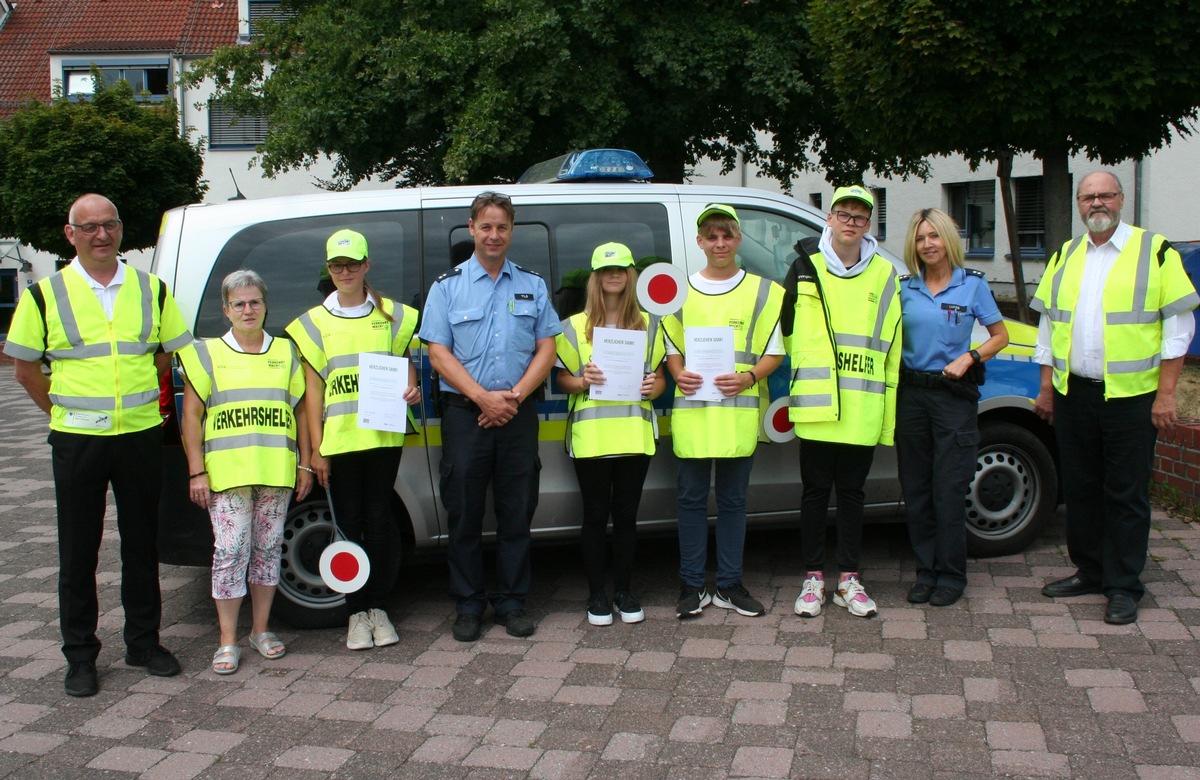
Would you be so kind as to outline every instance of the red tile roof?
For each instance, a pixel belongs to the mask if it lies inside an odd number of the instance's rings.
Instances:
[[[84,54],[150,52],[177,55],[201,55],[209,53],[218,46],[236,43],[238,28],[238,0],[16,0],[12,11],[0,31],[0,119],[4,119],[31,98],[43,101],[50,100],[52,80],[62,75],[50,73],[50,54]]]

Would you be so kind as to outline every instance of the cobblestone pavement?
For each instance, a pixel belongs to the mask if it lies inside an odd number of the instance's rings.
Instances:
[[[344,631],[297,631],[278,626],[290,652],[270,663],[245,648],[240,672],[221,678],[207,669],[217,639],[206,570],[163,567],[164,642],[178,654],[186,671],[173,679],[151,678],[123,663],[116,535],[110,522],[101,559],[101,693],[83,700],[64,696],[57,624],[54,503],[44,419],[0,364],[0,627],[0,777],[27,778],[512,778],[954,778],[999,776],[1170,779],[1200,778],[1200,530],[1157,513],[1140,622],[1123,628],[1105,625],[1100,595],[1054,602],[1039,595],[1041,583],[1072,571],[1062,552],[1062,514],[1046,536],[1023,554],[971,563],[968,597],[950,608],[914,608],[903,601],[912,573],[902,526],[869,528],[864,553],[865,582],[880,605],[880,617],[863,621],[831,605],[826,616],[806,621],[791,614],[801,580],[794,531],[757,532],[748,539],[746,585],[770,607],[766,617],[747,618],[711,607],[695,622],[675,621],[674,540],[643,543],[635,586],[648,609],[645,624],[589,627],[573,547],[538,551],[531,610],[541,623],[533,640],[515,640],[490,624],[479,643],[453,642],[444,564],[436,561],[407,568],[391,608],[402,642],[392,647],[354,654],[344,648]]]

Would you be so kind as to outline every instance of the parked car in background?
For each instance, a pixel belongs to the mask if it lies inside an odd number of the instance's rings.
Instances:
[[[430,284],[454,265],[456,246],[468,241],[469,203],[485,187],[474,186],[306,195],[183,207],[166,212],[151,269],[169,284],[196,337],[219,336],[226,328],[221,315],[220,282],[228,272],[243,267],[259,272],[269,287],[268,332],[278,336],[292,319],[324,298],[317,289],[327,236],[344,227],[363,233],[369,241],[373,284],[386,295],[421,310]],[[695,241],[696,218],[707,203],[720,202],[737,208],[744,236],[738,259],[748,271],[780,281],[794,258],[797,241],[820,234],[826,215],[787,196],[754,189],[646,183],[637,156],[615,150],[577,153],[535,168],[554,183],[520,183],[496,188],[513,197],[517,217],[509,258],[542,275],[551,291],[573,270],[588,268],[593,248],[610,240],[625,243],[637,257],[663,257],[690,274],[706,263]],[[1057,505],[1058,484],[1052,432],[1031,410],[1038,385],[1038,367],[1031,362],[1036,329],[1009,321],[1011,346],[991,362],[979,407],[981,439],[976,474],[967,501],[971,552],[979,557],[1016,552],[1031,542]],[[286,521],[281,582],[275,605],[278,616],[298,627],[332,625],[345,622],[342,596],[325,586],[318,573],[318,559],[329,538],[331,524],[325,496],[319,492],[292,506]],[[420,363],[424,398],[417,410],[421,431],[409,438],[395,486],[395,511],[408,551],[441,548],[447,540],[446,518],[438,496],[441,425],[430,396],[427,354],[414,342],[413,357]],[[757,449],[748,500],[751,526],[786,525],[798,520],[801,491],[797,441],[785,433],[790,424],[780,411],[789,388],[787,361],[767,380],[763,439],[786,439]],[[568,538],[579,534],[578,482],[563,447],[567,400],[550,379],[540,402],[541,497],[533,525],[534,539]],[[208,564],[213,542],[207,514],[186,500],[186,463],[179,446],[166,447],[160,543],[164,563]],[[670,444],[670,391],[656,402],[663,438],[646,481],[639,523],[644,530],[673,530],[675,522],[675,466]],[[867,514],[874,519],[904,519],[893,448],[880,448],[867,487]],[[178,442],[175,406],[179,392],[178,377],[163,393],[168,440]]]

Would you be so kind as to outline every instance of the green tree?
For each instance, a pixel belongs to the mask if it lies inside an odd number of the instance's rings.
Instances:
[[[72,100],[58,92],[49,104],[32,102],[0,125],[0,235],[14,237],[36,249],[70,259],[75,253],[62,231],[70,205],[79,195],[90,192],[102,193],[118,206],[124,225],[123,249],[142,249],[155,245],[164,210],[199,201],[208,187],[201,179],[204,148],[179,136],[177,107],[169,101],[152,105],[138,101],[130,85],[123,80],[106,86],[98,71],[92,71],[96,90],[89,100]]]
[[[1190,134],[1200,101],[1200,59],[1191,55],[1186,42],[1196,42],[1200,21],[1190,0],[1161,0],[1151,5],[1130,0],[1087,3],[1080,0],[964,0],[952,3],[933,0],[813,0],[808,11],[813,37],[823,44],[828,92],[836,96],[835,113],[860,145],[903,157],[958,153],[973,162],[1010,160],[1013,153],[1030,153],[1043,161],[1047,247],[1055,248],[1070,236],[1073,195],[1067,161],[1077,153],[1107,165],[1142,156],[1167,144],[1172,132]]]
[[[530,164],[577,148],[611,146],[634,149],[647,159],[659,180],[679,182],[697,160],[719,160],[729,169],[742,155],[785,184],[814,157],[855,158],[849,167],[888,166],[888,160],[813,143],[821,97],[809,78],[812,52],[803,31],[805,1],[687,3],[677,0],[649,3],[639,0],[459,0],[298,0],[284,5],[291,17],[256,29],[256,46],[224,48],[196,66],[188,80],[214,79],[220,99],[242,112],[266,116],[269,128],[259,159],[268,175],[308,165],[326,156],[334,160],[333,188],[345,188],[369,176],[410,184],[510,182]]]

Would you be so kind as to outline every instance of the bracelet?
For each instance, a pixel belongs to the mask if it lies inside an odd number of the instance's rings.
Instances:
[[[975,364],[979,364],[983,362],[980,353],[974,349],[970,349],[969,353],[973,360]]]
[[[750,374],[752,378],[754,383],[757,383],[759,380],[756,374],[754,373],[753,369],[749,369],[745,372],[749,374]]]
[[[206,470],[202,470],[202,471],[189,475],[189,480],[198,477],[208,474]]]
[[[309,473],[315,475],[315,470],[310,467],[302,465],[298,465],[297,468],[304,471]]]

